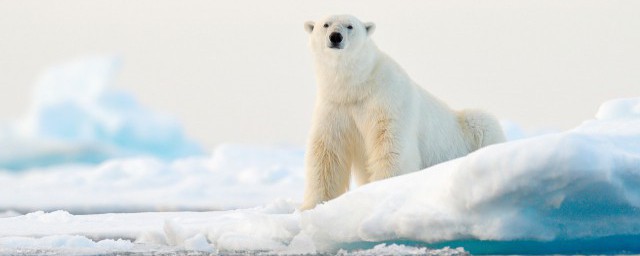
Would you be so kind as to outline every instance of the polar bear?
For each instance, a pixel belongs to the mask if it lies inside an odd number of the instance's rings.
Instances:
[[[364,23],[349,15],[329,16],[317,22],[307,22],[304,26],[310,37],[309,45],[313,53],[317,83],[317,96],[305,159],[306,185],[302,209],[312,209],[319,203],[330,200],[346,192],[349,187],[352,174],[359,185],[419,170],[445,161],[463,156],[479,148],[506,140],[501,127],[495,118],[484,112],[473,110],[454,111],[412,81],[402,68],[392,59],[378,49],[370,37],[375,29],[374,23]]]

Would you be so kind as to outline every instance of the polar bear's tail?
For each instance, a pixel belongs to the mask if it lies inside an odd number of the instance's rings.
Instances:
[[[477,110],[463,110],[458,113],[458,121],[463,131],[464,135],[471,152],[481,148],[493,144],[500,143],[505,141],[505,136],[501,127],[497,119],[493,116],[485,112]]]

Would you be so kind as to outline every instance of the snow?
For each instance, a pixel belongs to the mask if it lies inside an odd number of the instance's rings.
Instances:
[[[194,249],[212,251],[216,248],[222,250],[237,250],[282,249],[286,248],[286,244],[299,229],[296,223],[297,216],[293,213],[293,207],[289,204],[276,204],[271,206],[231,211],[207,212],[162,212],[118,214],[74,215],[61,211],[49,213],[37,212],[10,218],[4,218],[0,225],[5,228],[0,230],[0,237],[59,236],[74,234],[80,234],[100,240],[115,237],[140,243],[158,244],[187,249]],[[206,241],[210,241],[214,245],[209,245]]]
[[[168,116],[154,112],[142,106],[129,93],[116,89],[113,84],[121,62],[116,58],[107,56],[97,56],[83,59],[50,68],[38,80],[30,108],[26,116],[14,123],[0,127],[0,144],[13,150],[0,150],[0,168],[16,170],[75,162],[95,164],[114,157],[139,156],[152,156],[157,158],[170,160],[203,153],[200,147],[185,136],[179,122]]]
[[[521,139],[484,148],[469,155],[421,171],[368,184],[308,211],[296,211],[302,191],[302,153],[299,149],[229,145],[220,146],[210,157],[188,158],[167,163],[153,159],[112,160],[96,167],[77,167],[78,171],[66,169],[2,174],[0,181],[10,188],[1,190],[3,208],[26,206],[34,199],[33,207],[41,207],[51,200],[47,207],[72,207],[67,202],[91,205],[101,201],[129,205],[136,204],[152,206],[231,207],[263,206],[226,211],[121,213],[78,215],[63,211],[44,212],[40,211],[18,216],[0,218],[0,240],[6,248],[42,249],[87,248],[132,251],[153,248],[221,253],[232,252],[267,252],[273,254],[337,253],[350,255],[429,254],[459,255],[467,253],[513,254],[600,253],[640,253],[640,120],[634,111],[640,99],[606,101],[594,120],[589,120],[573,130]]]
[[[627,119],[634,119],[640,118],[640,98],[627,98],[625,99],[619,99],[608,101],[601,105],[596,115],[596,119],[603,120],[618,119],[622,118]]]
[[[211,210],[232,209],[262,205],[280,199],[300,200],[304,183],[304,174],[302,165],[303,151],[296,148],[238,145],[221,145],[209,156],[184,158],[169,162],[159,160],[155,158],[135,158],[110,160],[96,166],[57,166],[34,170],[18,172],[0,172],[0,209],[9,209],[18,210],[22,212],[63,209],[76,213],[173,210]]]
[[[66,249],[83,249],[87,252],[111,252],[147,250],[151,248],[177,251],[222,252],[242,252],[250,251],[284,255],[316,253],[313,244],[292,242],[300,231],[299,224],[300,212],[295,212],[291,204],[276,203],[268,206],[231,211],[209,212],[179,212],[82,215],[73,215],[59,211],[50,213],[38,212],[12,218],[0,222],[4,229],[0,231],[0,247],[4,249],[43,249],[62,252]],[[340,255],[417,255],[462,255],[466,253],[461,248],[453,249],[432,250],[422,247],[415,247],[400,245],[380,245],[368,250],[340,251]],[[116,236],[119,239],[109,239]]]
[[[375,246],[374,248],[365,250],[359,250],[348,252],[350,251],[342,250],[338,251],[338,255],[368,256],[369,255],[439,255],[454,256],[469,255],[462,248],[458,248],[452,249],[448,247],[442,248],[444,249],[430,250],[423,247],[421,248],[395,244],[387,245],[383,243]]]
[[[134,245],[129,241],[118,239],[119,240],[106,239],[95,242],[83,236],[73,235],[60,235],[58,236],[48,236],[40,238],[22,237],[8,237],[0,238],[0,246],[4,249],[17,249],[21,248],[46,249],[93,248],[97,248],[105,250],[116,250],[123,251],[130,250]]]
[[[640,233],[640,189],[640,146],[636,142],[635,152],[605,139],[569,133],[494,146],[454,161],[439,165],[422,172],[407,175],[359,189],[319,207],[303,218],[302,225],[305,230],[314,230],[313,237],[322,247],[331,248],[337,244],[364,241],[412,240],[430,243],[463,240],[479,240],[502,241],[525,240],[541,241],[570,240],[621,235],[634,235]]]

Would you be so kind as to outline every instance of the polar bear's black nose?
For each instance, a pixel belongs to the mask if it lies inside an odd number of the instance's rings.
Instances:
[[[341,42],[343,38],[341,34],[337,32],[332,32],[334,33],[331,33],[329,38],[332,43],[337,44]]]

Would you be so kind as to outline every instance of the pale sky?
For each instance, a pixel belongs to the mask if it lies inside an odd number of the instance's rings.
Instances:
[[[25,113],[30,99],[30,94],[39,73],[50,65],[96,54],[117,54],[123,58],[123,71],[117,79],[117,87],[134,93],[143,104],[157,111],[167,113],[181,120],[190,136],[210,148],[220,143],[242,143],[303,145],[309,128],[315,94],[315,80],[303,22],[332,14],[351,14],[377,25],[373,38],[380,48],[401,64],[416,82],[454,108],[480,108],[495,114],[498,118],[513,121],[528,129],[549,128],[562,130],[572,128],[594,115],[600,103],[611,98],[640,96],[640,1],[513,1],[312,1],[290,0],[255,1],[176,1],[158,0],[136,1],[125,0],[93,1],[16,1],[0,0],[0,122],[14,120]]]

